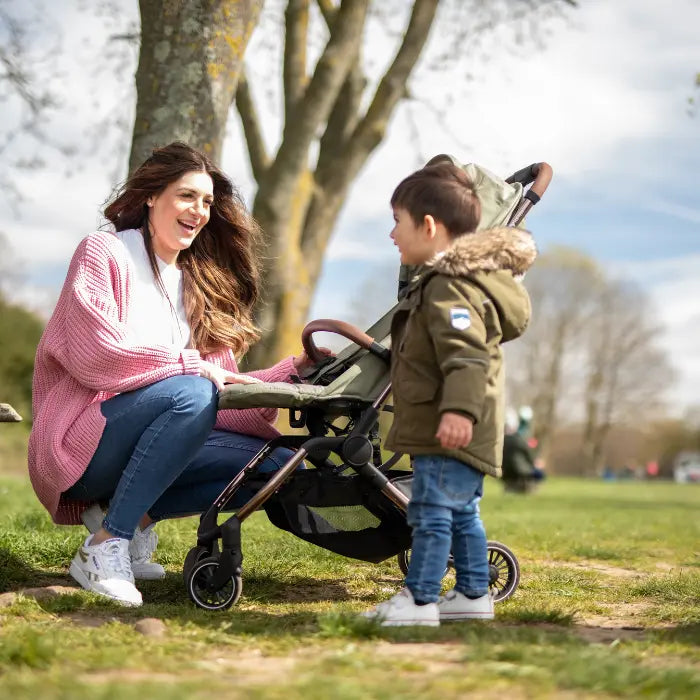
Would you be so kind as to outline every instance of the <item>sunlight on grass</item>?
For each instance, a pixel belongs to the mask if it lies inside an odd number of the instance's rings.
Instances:
[[[167,569],[165,580],[140,583],[146,605],[129,610],[84,591],[40,601],[20,596],[0,612],[0,693],[4,697],[73,698],[205,698],[217,693],[224,697],[293,699],[459,697],[493,694],[534,697],[556,696],[565,693],[629,697],[691,697],[699,695],[697,657],[700,587],[698,557],[700,490],[671,484],[611,483],[554,479],[532,496],[505,495],[496,482],[490,482],[483,507],[489,537],[505,542],[521,560],[521,585],[511,600],[498,605],[494,623],[450,623],[437,628],[383,628],[357,614],[401,589],[402,575],[394,558],[377,565],[349,560],[313,546],[273,527],[260,512],[243,526],[243,594],[238,606],[219,614],[195,609],[184,592],[181,563],[196,540],[196,518],[160,523],[158,559]],[[65,571],[84,534],[83,528],[54,527],[23,478],[0,477],[0,591],[15,591],[28,586],[74,585]],[[602,621],[633,617],[635,626],[643,630],[631,639],[621,633],[616,644],[594,643],[580,635],[581,621],[592,617]],[[135,631],[134,623],[145,616],[164,620],[167,632],[163,638],[145,638]]]

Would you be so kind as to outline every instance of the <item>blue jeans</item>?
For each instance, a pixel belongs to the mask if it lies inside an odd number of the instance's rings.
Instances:
[[[441,584],[451,549],[454,559],[456,574],[455,589],[465,595],[473,597],[486,595],[489,585],[489,572],[486,535],[479,513],[479,502],[483,494],[483,474],[465,463],[454,459],[437,455],[414,456],[412,494],[408,509],[408,523],[413,529],[413,542],[406,585],[416,599],[425,602],[437,602],[441,589]]]
[[[145,512],[154,520],[204,512],[230,481],[267,441],[255,437],[213,430],[217,412],[218,394],[214,383],[202,377],[182,375],[163,380],[137,390],[118,395],[102,403],[101,410],[106,419],[106,425],[97,449],[84,474],[64,495],[79,500],[109,502],[108,512],[102,526],[115,536],[130,539]],[[292,453],[288,450],[278,449],[259,466],[260,471],[278,470]],[[231,510],[239,507],[253,495],[248,489],[242,489],[228,505]]]

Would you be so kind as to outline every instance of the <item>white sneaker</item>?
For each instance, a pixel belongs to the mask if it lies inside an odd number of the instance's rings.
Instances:
[[[153,528],[155,524],[151,524],[147,528],[143,530],[138,526],[135,532],[133,538],[129,544],[129,552],[131,559],[131,567],[135,579],[151,580],[165,578],[165,571],[163,566],[151,560],[158,543],[158,536]]]
[[[437,604],[439,611],[439,619],[442,621],[453,620],[476,619],[490,620],[494,618],[494,606],[493,599],[489,593],[476,599],[471,599],[460,592],[452,589],[440,598]]]
[[[129,551],[131,558],[131,568],[135,579],[142,580],[150,580],[161,579],[165,577],[165,569],[159,564],[151,561],[158,542],[158,537],[151,524],[144,531],[137,527],[129,547]],[[95,504],[81,513],[81,519],[89,532],[94,533],[101,529],[104,513],[98,504]]]
[[[409,589],[405,588],[388,600],[379,604],[373,609],[361,614],[365,618],[379,620],[382,626],[407,626],[411,625],[430,626],[439,626],[440,621],[437,603],[430,603],[420,606],[415,604],[413,596]]]
[[[79,549],[72,561],[69,570],[70,575],[85,589],[110,598],[125,605],[137,607],[142,605],[142,597],[140,592],[136,589],[130,563],[128,540],[117,538],[111,538],[97,545],[90,545],[91,534]]]

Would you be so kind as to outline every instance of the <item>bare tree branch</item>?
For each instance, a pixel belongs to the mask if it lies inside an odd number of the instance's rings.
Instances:
[[[359,119],[359,111],[363,94],[367,81],[362,72],[360,56],[360,47],[358,47],[358,54],[353,63],[353,67],[347,77],[330,114],[325,131],[320,141],[319,158],[315,179],[320,180],[328,166],[338,155],[347,138],[353,131]],[[329,31],[337,15],[337,9],[330,0],[316,0]]]
[[[241,120],[250,160],[253,175],[258,183],[263,178],[270,164],[270,160],[265,145],[256,108],[249,87],[245,67],[241,71],[235,97],[235,101]]]
[[[354,131],[360,118],[359,112],[363,94],[367,81],[360,69],[358,63],[348,75],[328,120],[326,128],[320,142],[320,150],[318,168],[319,179],[323,179],[323,173],[327,171],[328,167],[341,152],[347,143],[348,139]]]
[[[403,40],[391,65],[380,82],[373,99],[365,115],[348,138],[325,139],[332,151],[332,155],[321,154],[316,178],[317,186],[306,220],[302,240],[303,251],[313,259],[324,249],[330,234],[329,227],[320,224],[322,219],[327,219],[329,210],[336,214],[349,185],[370,153],[382,141],[389,117],[398,102],[405,94],[407,80],[423,49],[438,6],[438,0],[416,0]],[[348,125],[351,117],[347,111],[337,113],[338,124],[334,126],[337,137]],[[359,97],[349,98],[345,110],[351,104],[359,104]]]
[[[289,181],[302,169],[306,166],[308,149],[317,131],[327,118],[359,47],[362,37],[362,30],[369,0],[345,0],[341,6],[327,45],[318,63],[304,96],[298,105],[294,121],[285,123],[283,140],[271,169],[278,173],[288,174],[285,180]],[[288,189],[280,184],[280,190]]]
[[[329,29],[331,28],[337,14],[338,9],[332,0],[316,0],[317,5]]]
[[[426,40],[438,6],[438,0],[416,0],[403,41],[391,66],[382,79],[365,116],[358,126],[351,140],[350,149],[352,154],[374,148],[383,138],[388,118],[398,102],[406,93],[406,81],[420,55]]]
[[[294,119],[297,104],[303,95],[307,85],[308,79],[306,69],[307,51],[306,53],[309,18],[309,10],[310,0],[289,0],[285,15],[285,41],[283,65],[283,75],[285,106],[285,121],[289,121]]]

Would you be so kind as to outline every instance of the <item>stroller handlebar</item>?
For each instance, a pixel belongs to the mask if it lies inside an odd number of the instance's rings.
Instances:
[[[387,361],[390,359],[390,350],[379,343],[366,333],[355,326],[346,322],[332,319],[318,319],[308,323],[303,329],[301,337],[303,347],[310,359],[317,363],[321,362],[327,357],[317,347],[312,337],[315,332],[331,332],[342,336]]]
[[[515,182],[519,182],[525,187],[531,184],[530,192],[536,195],[538,200],[543,196],[552,178],[553,174],[551,166],[544,162],[539,163],[535,163],[518,171],[506,179],[506,182],[511,184]]]

